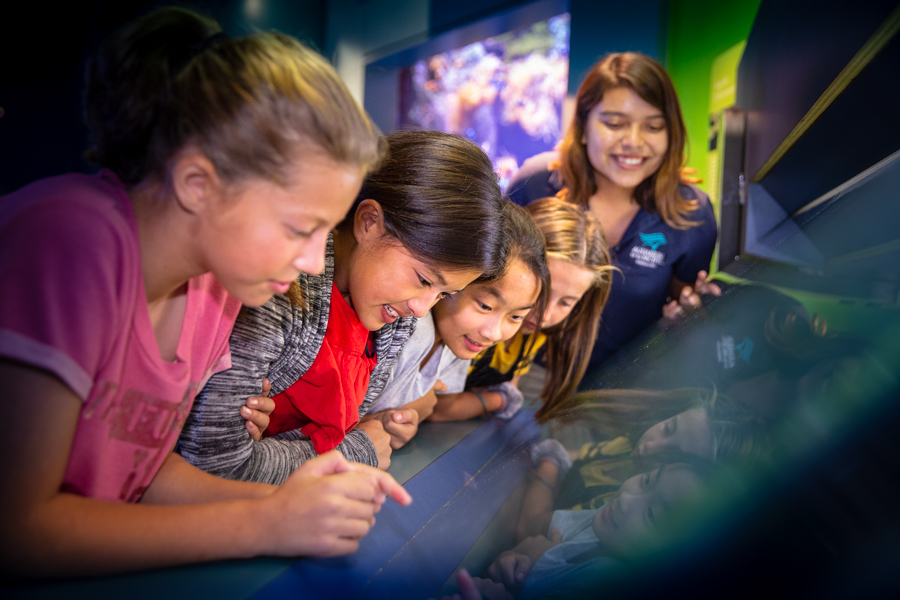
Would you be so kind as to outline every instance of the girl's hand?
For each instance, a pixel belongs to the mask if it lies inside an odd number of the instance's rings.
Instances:
[[[562,539],[558,528],[553,528],[550,539],[544,536],[534,536],[527,538],[511,550],[501,554],[488,569],[486,573],[490,579],[503,585],[514,594],[518,593],[523,585],[528,574],[534,565],[547,550],[561,543]]]
[[[525,555],[531,560],[532,564],[536,563],[546,551],[562,542],[562,537],[558,528],[554,527],[551,531],[549,538],[542,535],[528,537],[520,543],[515,546],[512,551],[521,554]]]
[[[674,321],[698,309],[702,306],[700,295],[705,294],[716,296],[721,296],[721,289],[715,283],[707,282],[708,273],[705,271],[700,271],[697,276],[694,286],[684,285],[673,278],[673,289],[677,286],[681,288],[677,295],[677,299],[672,300],[663,307],[663,317]]]
[[[487,569],[486,574],[490,579],[497,583],[501,584],[508,590],[515,594],[519,592],[524,584],[526,578],[533,565],[531,559],[526,555],[511,550],[502,553],[498,557]]]
[[[392,449],[391,443],[392,438],[385,430],[382,422],[379,418],[375,417],[370,419],[362,420],[357,427],[365,432],[372,441],[377,453],[379,469],[385,470],[390,466]]]
[[[390,435],[390,445],[392,450],[397,450],[403,446],[416,435],[420,419],[419,414],[415,409],[405,408],[394,410],[389,410],[379,413],[385,432]]]
[[[351,463],[335,450],[302,464],[274,493],[259,501],[265,505],[265,509],[258,511],[260,518],[267,520],[258,554],[272,554],[284,556],[309,556],[326,557],[350,554],[358,549],[359,539],[367,533],[375,521],[375,516],[388,496],[403,505],[408,505],[412,500],[408,493],[389,475],[379,470],[356,463]]]
[[[256,441],[260,441],[263,433],[267,427],[270,421],[270,414],[274,411],[275,405],[273,400],[268,397],[271,389],[271,382],[267,379],[263,379],[262,392],[261,396],[248,398],[245,405],[240,410],[241,415],[246,421],[245,425],[252,438]]]

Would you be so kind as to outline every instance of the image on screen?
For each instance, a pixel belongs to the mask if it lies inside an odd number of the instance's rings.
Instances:
[[[543,21],[421,60],[400,72],[400,124],[457,134],[471,140],[482,148],[493,161],[504,189],[524,160],[533,155],[554,148],[563,133],[562,108],[567,90],[569,58],[569,13],[564,13]]]

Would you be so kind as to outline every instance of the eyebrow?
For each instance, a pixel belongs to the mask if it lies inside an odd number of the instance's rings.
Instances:
[[[502,303],[507,303],[503,296],[498,289],[491,285],[484,285],[483,288],[485,292],[493,296]]]
[[[437,283],[442,286],[447,286],[446,281],[440,272],[436,269],[428,267],[428,269],[435,283]]]
[[[605,116],[614,116],[618,117],[629,118],[629,115],[621,112],[613,111],[601,111],[600,115]],[[660,114],[652,115],[644,118],[644,120],[649,119],[665,119],[665,117],[661,112]]]

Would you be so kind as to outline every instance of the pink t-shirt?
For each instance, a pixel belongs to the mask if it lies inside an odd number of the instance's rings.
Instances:
[[[104,171],[96,175],[66,175],[38,181],[0,200],[0,355],[54,373],[83,400],[62,490],[110,501],[137,502],[174,446],[195,396],[212,374],[230,367],[229,335],[240,306],[209,273],[189,280],[184,320],[174,362],[162,361],[147,309],[136,224],[126,189],[113,173]]]

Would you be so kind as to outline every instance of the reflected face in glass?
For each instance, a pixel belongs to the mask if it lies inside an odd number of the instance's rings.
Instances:
[[[597,512],[592,522],[592,528],[600,543],[605,555],[613,558],[633,555],[640,549],[653,544],[656,528],[667,516],[672,506],[694,494],[699,489],[700,480],[696,473],[684,463],[674,463],[661,467],[650,472],[632,477],[623,483],[618,493]]]
[[[563,321],[572,311],[575,306],[589,289],[593,283],[594,275],[592,271],[568,261],[556,258],[548,257],[548,266],[551,277],[551,288],[549,302],[540,326],[545,329],[556,325]],[[532,312],[526,319],[522,326],[522,331],[526,333],[532,333],[538,326],[536,316]]]
[[[610,184],[631,191],[659,169],[667,153],[669,140],[667,125],[662,111],[644,100],[630,87],[618,87],[605,92],[603,98],[588,115],[582,140],[601,189]]]
[[[712,441],[708,413],[705,408],[692,408],[673,417],[650,427],[638,440],[634,453],[640,455],[667,452],[681,452],[695,455],[712,460]]]
[[[459,359],[471,359],[485,349],[513,337],[521,326],[525,318],[534,306],[540,290],[540,285],[536,276],[520,260],[514,260],[503,277],[495,282],[474,284],[467,287],[462,291],[437,303],[432,310],[438,339]]]

